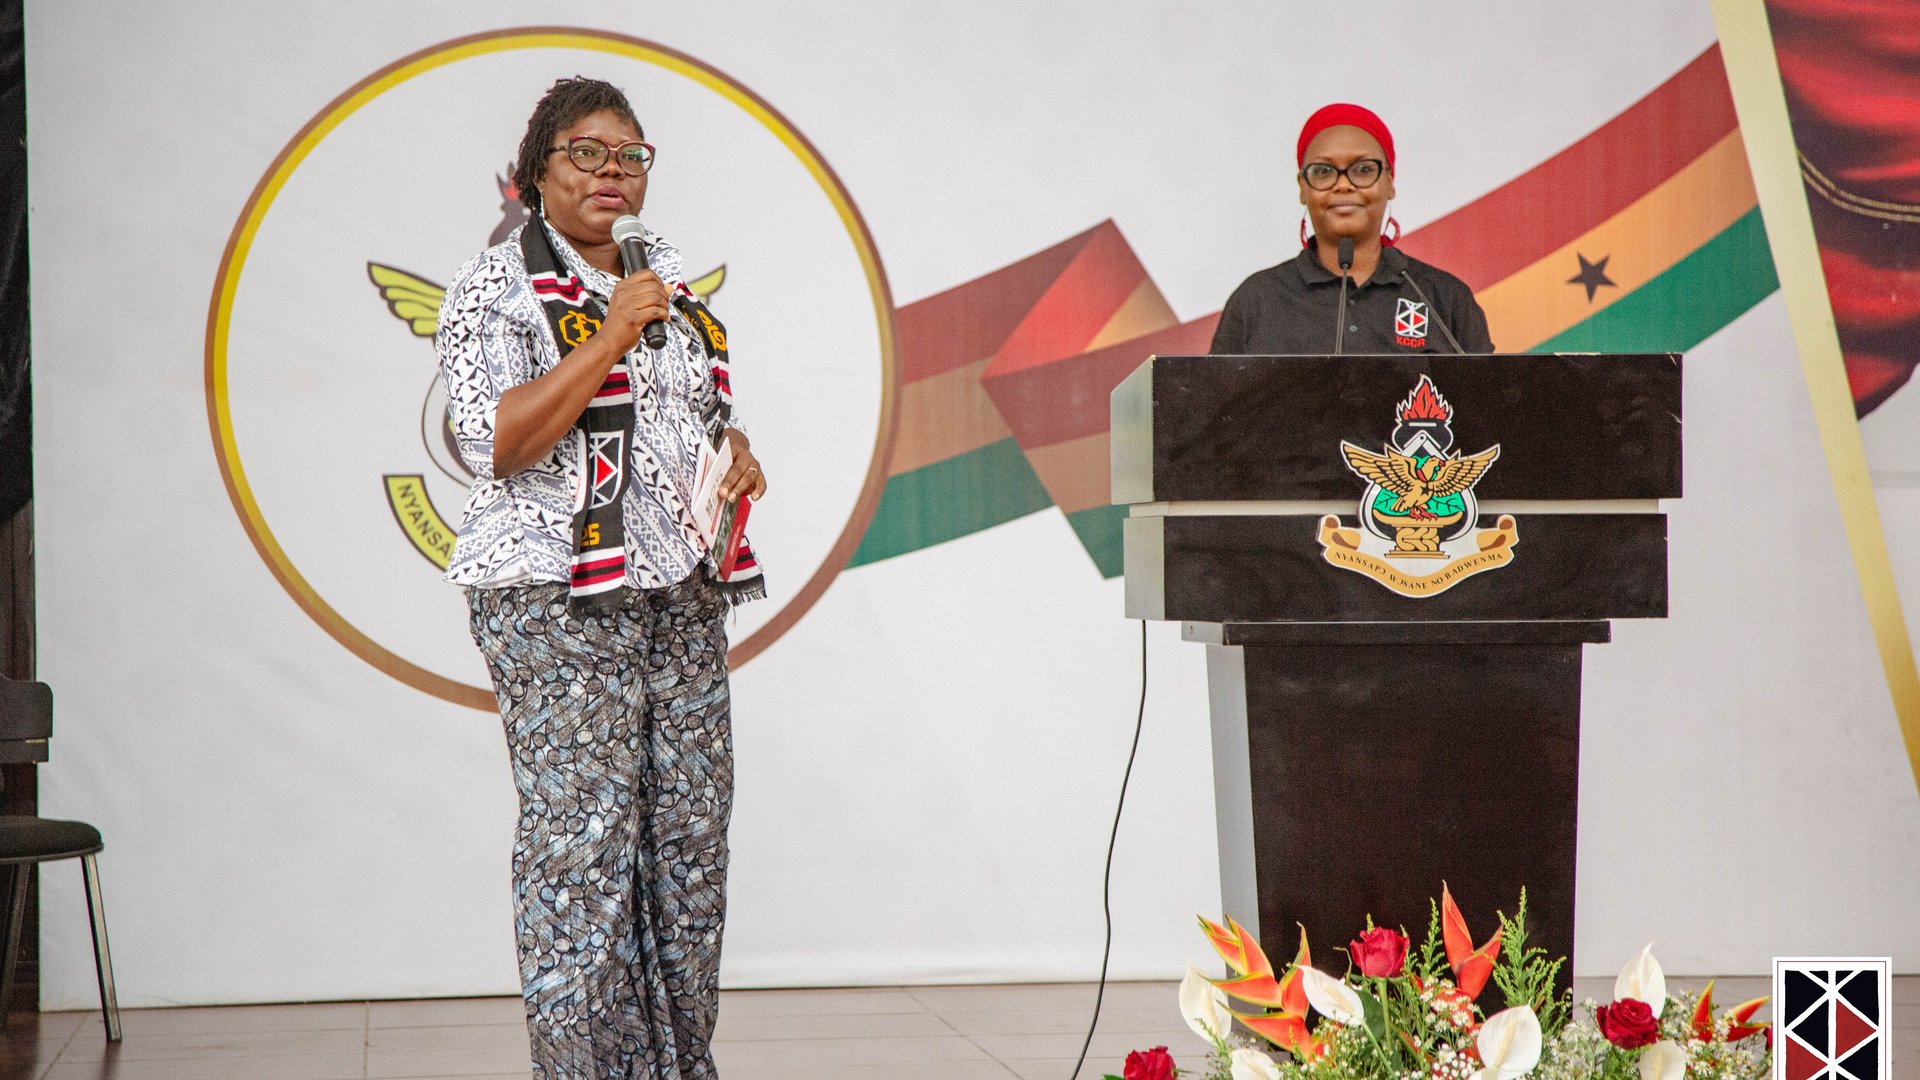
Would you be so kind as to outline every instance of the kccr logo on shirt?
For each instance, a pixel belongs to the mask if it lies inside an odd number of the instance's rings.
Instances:
[[[1405,347],[1414,348],[1424,347],[1427,338],[1429,318],[1427,304],[1402,297],[1397,302],[1394,330],[1397,343]]]
[[[432,336],[444,283],[464,261],[501,239],[527,216],[506,178],[532,107],[556,79],[583,73],[623,87],[658,154],[641,218],[686,255],[690,290],[715,299],[731,339],[737,412],[778,491],[753,517],[756,546],[768,564],[772,599],[741,608],[730,625],[735,666],[764,650],[802,617],[857,548],[884,487],[896,408],[891,297],[872,239],[850,197],[816,149],[768,103],[711,65],[649,41],[593,30],[498,30],[449,41],[402,58],[346,89],[297,132],[263,174],[235,224],[213,291],[206,348],[207,405],[217,459],[235,511],[260,556],[299,606],[342,645],[390,676],[447,700],[492,711],[495,697],[468,632],[464,597],[440,578],[472,477],[449,440]],[[580,340],[596,329],[581,315]]]

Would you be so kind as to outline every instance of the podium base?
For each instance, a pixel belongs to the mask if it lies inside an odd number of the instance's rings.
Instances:
[[[1606,622],[1315,624],[1186,624],[1186,638],[1208,642],[1223,899],[1229,913],[1244,922],[1257,911],[1255,931],[1276,964],[1294,956],[1302,923],[1317,946],[1318,964],[1337,974],[1343,963],[1331,950],[1358,935],[1370,914],[1377,926],[1402,927],[1417,943],[1427,930],[1431,900],[1447,881],[1479,944],[1492,935],[1496,909],[1513,915],[1523,886],[1528,898],[1528,940],[1554,956],[1573,956],[1582,647],[1611,637]],[[1571,963],[1561,981],[1570,988]]]

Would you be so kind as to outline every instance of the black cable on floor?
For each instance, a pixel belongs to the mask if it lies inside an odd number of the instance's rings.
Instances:
[[[1098,1021],[1103,1000],[1112,943],[1112,921],[1110,901],[1113,858],[1121,818],[1143,726],[1147,689],[1147,627],[1141,620],[1141,652],[1140,695],[1135,728],[1110,836],[1103,873],[1103,911],[1105,926],[1105,941],[1095,1007],[1087,1035],[1070,1080],[1077,1080],[1087,1055]]]

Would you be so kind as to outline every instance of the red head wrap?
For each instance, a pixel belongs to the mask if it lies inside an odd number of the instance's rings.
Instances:
[[[1337,103],[1324,106],[1309,117],[1302,129],[1297,146],[1297,165],[1303,166],[1307,147],[1317,135],[1328,128],[1345,125],[1357,127],[1373,137],[1380,144],[1388,171],[1395,169],[1395,153],[1392,135],[1382,120],[1370,110],[1354,104]]]

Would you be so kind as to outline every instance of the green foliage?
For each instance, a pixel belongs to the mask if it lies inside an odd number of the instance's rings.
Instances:
[[[1448,974],[1450,970],[1445,959],[1438,902],[1430,899],[1430,922],[1425,938],[1419,949],[1408,957],[1408,972],[1427,982],[1432,982]]]
[[[1560,996],[1555,994],[1555,983],[1566,960],[1562,958],[1549,959],[1544,949],[1527,945],[1526,917],[1527,897],[1523,887],[1515,915],[1510,920],[1503,912],[1497,913],[1502,929],[1502,947],[1500,961],[1493,969],[1492,980],[1503,996],[1507,1007],[1530,1006],[1537,1016],[1544,1038],[1551,1039],[1568,1020],[1571,1008],[1571,994]]]

